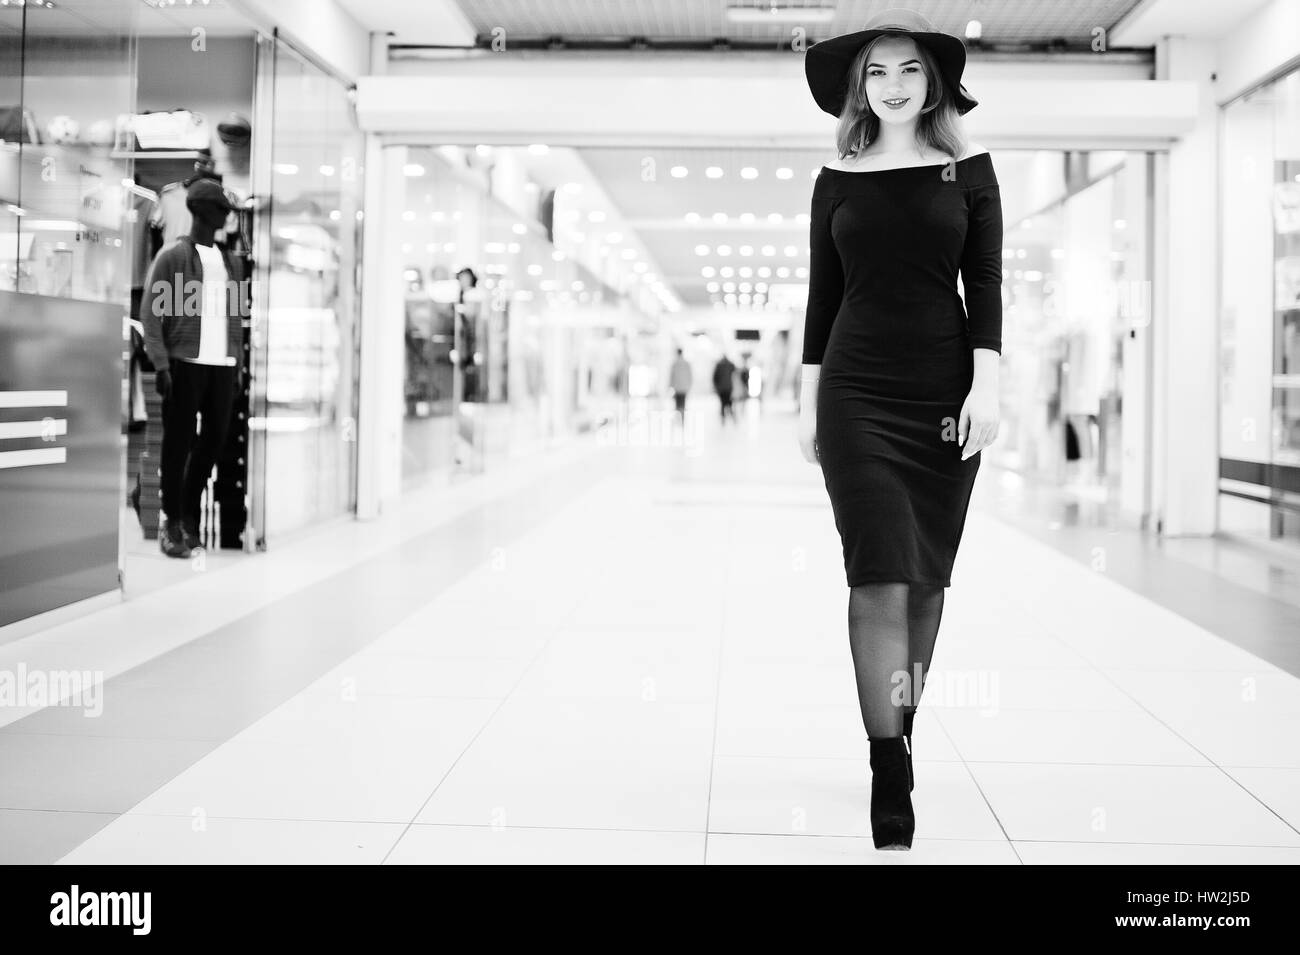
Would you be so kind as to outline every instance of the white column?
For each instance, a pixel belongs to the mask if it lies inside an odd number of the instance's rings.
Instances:
[[[1216,67],[1216,43],[1167,36],[1156,46],[1157,79],[1194,82],[1200,93],[1196,124],[1165,154],[1157,154],[1155,192],[1154,322],[1152,328],[1153,365],[1152,502],[1156,529],[1168,536],[1209,535],[1216,527],[1218,434],[1217,381],[1218,190],[1217,153],[1218,112],[1211,79]]]
[[[405,321],[401,259],[395,244],[398,230],[392,227],[403,206],[405,148],[384,148],[379,134],[367,134],[365,157],[365,202],[362,243],[362,311],[358,429],[358,473],[357,518],[371,519],[381,514],[384,504],[400,494],[405,361],[404,340]],[[372,58],[375,71],[382,71],[387,59],[386,38],[376,33]]]

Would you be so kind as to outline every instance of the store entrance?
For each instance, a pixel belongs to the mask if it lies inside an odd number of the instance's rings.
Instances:
[[[130,270],[129,332],[125,413],[125,499],[121,525],[122,576],[124,593],[130,598],[238,558],[247,549],[249,328],[251,324],[252,239],[258,214],[251,174],[256,37],[251,31],[232,36],[208,36],[205,59],[195,59],[187,36],[144,36],[137,38],[135,108],[131,123],[119,125],[113,154],[129,166],[130,207],[126,215]],[[167,416],[156,365],[147,346],[146,309],[158,311],[147,287],[160,281],[174,284],[167,307],[186,307],[187,288],[164,273],[167,251],[192,232],[195,221],[190,202],[199,181],[211,183],[229,207],[205,254],[226,267],[230,314],[222,313],[223,341],[197,356],[217,365],[188,362],[179,368],[200,373],[186,376],[169,366],[173,408]],[[183,452],[187,441],[197,451],[207,425],[200,409],[192,429],[177,422],[178,388],[190,379],[205,383],[194,397],[196,408],[231,391],[225,434],[201,497],[197,523],[167,512],[168,497],[178,502],[184,483]],[[170,457],[164,462],[164,435]]]

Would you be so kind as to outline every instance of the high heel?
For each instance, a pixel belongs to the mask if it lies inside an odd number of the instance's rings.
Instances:
[[[904,736],[869,739],[872,777],[870,817],[874,844],[877,849],[911,849],[915,820],[907,781],[907,745]]]
[[[906,742],[907,753],[906,757],[909,792],[913,791],[915,783],[913,767],[912,744],[912,734],[915,711],[905,711],[903,735]]]

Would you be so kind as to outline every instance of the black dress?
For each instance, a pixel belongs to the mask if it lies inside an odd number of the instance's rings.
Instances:
[[[988,152],[952,163],[857,172],[823,168],[816,179],[811,205],[810,282],[802,362],[821,365],[816,424],[818,454],[843,550],[847,585],[892,581],[951,586],[951,573],[982,454],[963,460],[957,433],[960,411],[972,383],[974,347],[1001,351],[1002,213],[998,183]],[[959,270],[965,294],[965,306],[957,288]]]

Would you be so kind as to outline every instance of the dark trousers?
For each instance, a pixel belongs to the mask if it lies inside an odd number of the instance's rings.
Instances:
[[[733,396],[731,391],[718,392],[721,408],[721,417],[724,422],[729,413],[733,421],[737,419],[733,405]]]
[[[198,529],[201,497],[228,434],[233,405],[237,367],[206,365],[174,359],[170,364],[172,391],[162,404],[163,434],[161,445],[161,485],[162,507],[173,527],[178,521],[194,530]],[[201,415],[201,427],[196,427],[196,414]]]

